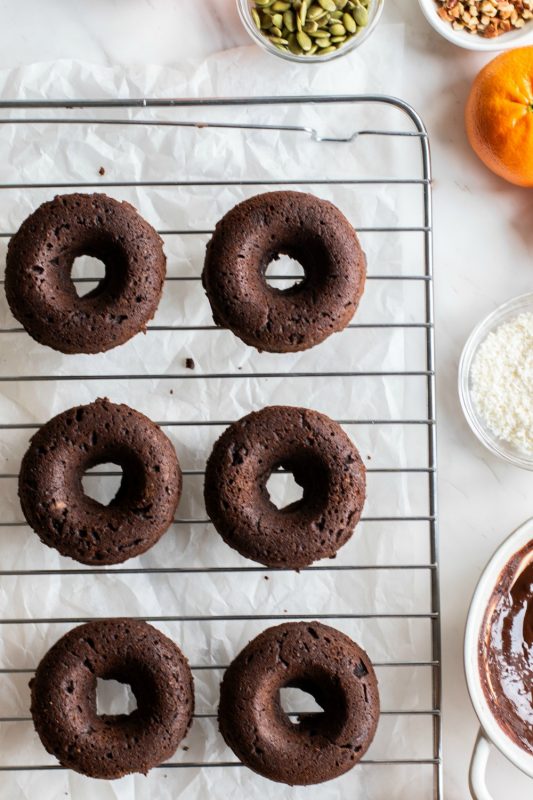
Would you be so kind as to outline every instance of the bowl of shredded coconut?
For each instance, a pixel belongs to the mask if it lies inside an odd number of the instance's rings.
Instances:
[[[492,452],[503,459],[523,468],[533,470],[533,292],[510,300],[488,316],[475,328],[464,347],[459,366],[459,393],[461,404],[467,420],[479,440]]]

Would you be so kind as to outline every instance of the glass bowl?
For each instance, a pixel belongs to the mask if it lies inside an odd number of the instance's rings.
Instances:
[[[494,454],[504,460],[525,469],[533,470],[533,453],[528,453],[501,439],[488,428],[484,420],[478,413],[472,398],[471,370],[473,362],[479,347],[489,334],[501,325],[514,319],[521,313],[528,312],[533,312],[533,292],[509,300],[481,321],[472,332],[464,347],[459,364],[458,383],[459,397],[464,414],[473,432],[482,443]]]
[[[258,31],[251,15],[251,8],[254,4],[253,0],[237,0],[237,7],[242,22],[250,37],[265,51],[289,61],[300,63],[317,63],[330,61],[351,52],[365,41],[377,26],[384,7],[384,0],[370,0],[368,10],[369,16],[368,23],[362,32],[358,33],[345,45],[333,52],[322,55],[317,54],[309,56],[302,56],[279,50],[268,38]]]

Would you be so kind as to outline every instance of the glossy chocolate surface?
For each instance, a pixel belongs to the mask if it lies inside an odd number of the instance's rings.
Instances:
[[[489,602],[481,631],[479,645],[479,665],[484,692],[492,713],[507,735],[527,752],[533,754],[533,540],[509,561],[502,572]]]

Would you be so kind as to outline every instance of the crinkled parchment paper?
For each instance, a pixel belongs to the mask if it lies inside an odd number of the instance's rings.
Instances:
[[[254,567],[226,546],[205,519],[201,469],[221,428],[196,424],[210,420],[229,421],[271,402],[304,405],[359,424],[345,424],[370,469],[365,517],[415,517],[427,514],[427,475],[394,469],[427,466],[426,426],[371,423],[426,417],[425,380],[420,377],[317,377],[316,372],[425,370],[424,329],[413,327],[351,327],[306,353],[285,355],[259,354],[227,332],[208,330],[151,330],[109,353],[93,356],[65,356],[34,343],[12,318],[2,293],[0,300],[0,378],[54,376],[51,381],[0,381],[0,419],[16,427],[1,430],[1,570],[74,569],[79,566],[42,545],[24,523],[16,493],[16,473],[33,428],[63,409],[104,395],[135,407],[162,423],[175,445],[186,476],[177,522],[151,551],[123,567]],[[0,722],[0,765],[55,765],[41,745],[29,719],[29,675],[46,650],[72,623],[41,621],[113,615],[174,616],[193,619],[155,623],[178,642],[194,666],[198,720],[172,760],[175,765],[235,761],[217,731],[215,715],[222,671],[239,649],[269,621],[209,619],[231,615],[418,614],[430,611],[429,571],[418,569],[372,569],[377,565],[423,564],[429,561],[427,524],[419,521],[366,520],[333,562],[320,562],[318,570],[297,573],[264,571],[196,573],[17,575],[0,579],[1,619],[27,621],[0,626],[0,716],[16,720]],[[208,231],[234,203],[263,189],[256,185],[204,186],[198,181],[287,181],[335,202],[358,228],[421,226],[422,196],[420,185],[321,183],[324,179],[420,176],[419,140],[361,137],[350,143],[318,143],[306,132],[102,125],[95,122],[64,126],[42,123],[0,124],[0,182],[16,184],[91,182],[96,190],[110,182],[148,181],[145,187],[110,186],[107,193],[130,200],[164,236],[169,277],[191,279],[168,281],[154,326],[210,326],[210,308],[198,281],[207,235],[171,231]],[[402,28],[384,25],[359,54],[318,69],[290,67],[250,48],[219,54],[200,64],[186,64],[174,70],[144,69],[124,71],[71,63],[35,66],[0,75],[1,98],[87,98],[385,92],[400,93],[401,59],[390,57],[389,41],[402,36]],[[0,796],[8,798],[225,798],[428,798],[431,766],[362,764],[346,776],[317,788],[291,788],[271,783],[240,767],[166,767],[113,782],[94,782],[67,770],[2,772]],[[384,712],[368,760],[431,758],[431,716],[396,713],[431,708],[430,668],[395,666],[393,662],[430,660],[429,620],[382,618],[333,620],[366,648],[377,666]],[[424,281],[397,279],[424,273],[421,233],[360,232],[368,258],[370,279],[354,324],[423,322]],[[119,111],[121,119],[157,119],[310,126],[323,135],[342,137],[364,128],[409,129],[410,124],[396,108],[334,106]],[[11,233],[40,202],[55,194],[51,188],[0,190],[0,231]],[[102,498],[112,479],[92,476],[85,485]],[[76,276],[95,277],[98,265],[82,259],[75,269]],[[111,117],[111,112],[79,111],[78,118]],[[330,564],[369,567],[364,570],[331,571]],[[193,186],[163,186],[156,181],[193,181]],[[237,375],[234,379],[201,377],[210,373]],[[4,263],[7,238],[1,238],[0,257]],[[186,369],[185,358],[194,358],[195,370]],[[52,116],[65,117],[74,113],[58,109]],[[273,271],[283,275],[284,265],[278,261]],[[278,478],[278,492],[288,491]]]

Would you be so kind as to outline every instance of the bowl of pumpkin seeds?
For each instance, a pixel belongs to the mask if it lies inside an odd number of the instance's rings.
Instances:
[[[350,52],[367,38],[378,23],[385,0],[237,0],[238,9],[244,26],[255,42],[271,53],[292,61],[308,62],[327,61]]]

